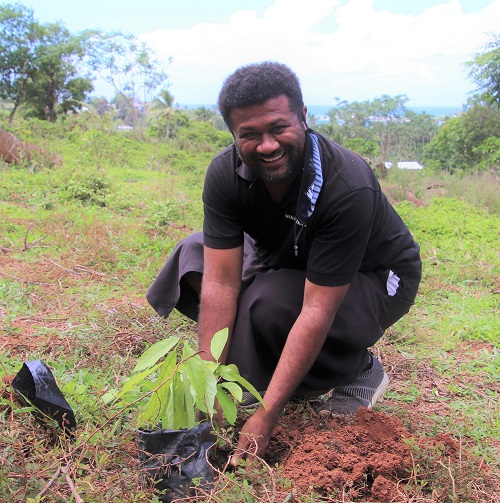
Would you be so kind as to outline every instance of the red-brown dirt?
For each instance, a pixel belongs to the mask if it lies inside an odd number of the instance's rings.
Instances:
[[[415,462],[410,444],[417,445],[429,452],[437,453],[436,463],[448,464],[461,454],[458,443],[449,436],[442,434],[434,438],[419,437],[411,434],[397,417],[361,408],[354,418],[326,417],[298,409],[285,414],[275,430],[267,451],[266,460],[271,465],[282,464],[280,475],[291,482],[294,493],[298,496],[316,493],[321,501],[354,501],[391,502],[410,501],[413,490],[409,482],[416,478]]]
[[[267,456],[271,462],[278,462],[283,465],[282,476],[291,481],[298,494],[308,494],[312,490],[324,497],[340,491],[346,493],[350,498],[370,495],[373,501],[392,501],[402,495],[398,488],[399,481],[410,477],[412,464],[410,447],[403,441],[410,436],[399,419],[377,412],[361,409],[353,419],[317,416],[306,422],[292,414],[283,417],[275,431],[269,447]]]

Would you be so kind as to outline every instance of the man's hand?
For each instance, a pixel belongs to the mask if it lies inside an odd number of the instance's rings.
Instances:
[[[241,459],[249,459],[263,456],[267,447],[274,428],[278,419],[279,415],[273,415],[260,406],[244,425],[240,432],[238,446],[235,452],[231,457],[231,465],[236,467]]]
[[[337,287],[327,287],[313,284],[306,279],[303,307],[289,334],[278,363],[264,397],[266,408],[260,406],[254,414],[245,424],[241,430],[238,447],[231,461],[232,465],[236,466],[239,460],[248,458],[252,455],[260,457],[264,454],[280,412],[313,364],[323,344],[336,313],[350,285],[345,285]]]

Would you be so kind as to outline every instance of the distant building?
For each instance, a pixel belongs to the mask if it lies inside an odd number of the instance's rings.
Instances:
[[[396,166],[400,169],[417,170],[419,170],[423,169],[423,165],[416,161],[399,161]],[[390,169],[393,165],[393,163],[391,162],[385,162],[384,164],[386,169]]]

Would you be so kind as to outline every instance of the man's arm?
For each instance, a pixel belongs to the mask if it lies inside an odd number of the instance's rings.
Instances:
[[[199,321],[198,325],[199,347],[202,358],[211,359],[210,344],[213,337],[219,330],[228,327],[231,334],[235,319],[237,307],[237,300],[240,292],[243,254],[243,246],[232,249],[214,249],[204,246],[204,271],[201,291]],[[221,357],[221,361],[225,362],[229,346],[229,340]]]
[[[238,459],[246,457],[245,451],[250,450],[260,457],[264,453],[281,410],[292,395],[312,366],[323,345],[336,313],[344,298],[349,286],[327,287],[314,284],[306,280],[303,306],[300,314],[291,330],[277,366],[264,397],[265,408],[260,406],[243,427],[240,433],[239,448],[232,460],[232,464],[237,464]]]

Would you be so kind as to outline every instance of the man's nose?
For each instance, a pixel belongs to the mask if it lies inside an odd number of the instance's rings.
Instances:
[[[257,147],[257,152],[261,154],[268,155],[279,149],[280,145],[278,141],[274,137],[273,135],[269,134],[263,134],[261,141]]]

